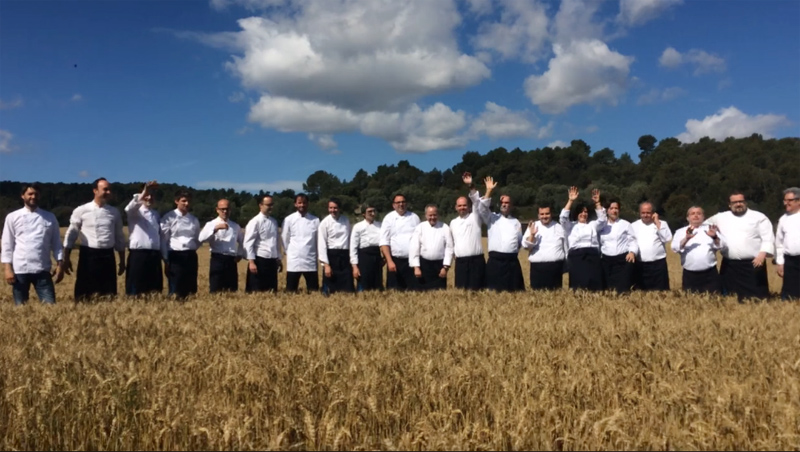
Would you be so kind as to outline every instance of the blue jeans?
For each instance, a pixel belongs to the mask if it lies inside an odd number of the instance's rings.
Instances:
[[[49,272],[45,271],[44,272],[29,274],[16,274],[13,286],[13,294],[15,302],[17,306],[26,304],[29,298],[30,285],[33,284],[35,290],[41,302],[45,304],[55,304],[55,290],[52,278]]]

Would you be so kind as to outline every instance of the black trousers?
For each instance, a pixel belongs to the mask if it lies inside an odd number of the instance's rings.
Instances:
[[[569,287],[574,290],[582,289],[592,291],[599,291],[603,290],[603,278],[602,267],[599,250],[595,248],[579,248],[570,250],[568,255],[569,275]]]
[[[195,250],[186,250],[178,251],[170,250],[168,253],[168,275],[169,295],[175,295],[179,299],[184,299],[191,295],[196,294],[198,289],[198,258]]]
[[[487,288],[491,290],[512,292],[525,290],[521,267],[517,253],[505,253],[490,251],[486,269]]]
[[[396,267],[396,272],[387,272],[387,289],[391,289],[403,291],[408,290],[415,290],[416,286],[416,280],[413,269],[409,265],[407,257],[398,257],[392,256],[392,259]]]
[[[764,299],[768,298],[769,294],[767,267],[765,264],[758,268],[753,268],[752,259],[735,260],[723,258],[720,271],[720,275],[722,280],[723,292],[726,295],[733,294],[737,295],[739,301],[741,302],[748,298]]]
[[[554,290],[561,289],[563,285],[563,278],[564,260],[552,262],[536,262],[530,264],[530,282],[532,290]]]
[[[237,256],[227,255],[216,253],[211,253],[209,280],[209,289],[211,293],[226,291],[234,292],[238,291],[238,279]]]
[[[784,273],[782,290],[781,294],[781,298],[785,300],[800,300],[800,255],[794,256],[784,255]]]
[[[319,291],[319,277],[317,271],[313,271],[309,272],[287,272],[287,292],[293,293],[298,291],[301,276],[305,279],[306,287],[306,292]]]
[[[354,287],[352,270],[349,253],[349,249],[328,249],[328,258],[332,273],[330,278],[323,274],[323,279],[322,292],[325,294],[331,294],[339,292],[354,293]]]
[[[256,292],[263,292],[267,291],[276,292],[278,289],[278,262],[277,258],[264,258],[256,256],[255,262],[257,273],[254,274],[249,271],[249,263],[246,272],[246,281],[245,292],[249,293]]]
[[[483,290],[486,286],[486,262],[483,255],[459,257],[455,259],[455,286],[457,289],[476,290]]]
[[[358,249],[358,267],[360,274],[357,285],[358,292],[370,290],[383,290],[383,260],[379,246],[375,246]]]
[[[130,249],[128,255],[125,280],[126,284],[126,294],[132,296],[150,293],[161,293],[163,290],[163,277],[161,259],[161,252],[158,250]]]
[[[97,249],[86,246],[80,246],[79,258],[74,293],[75,301],[84,301],[94,296],[113,296],[117,295],[117,267],[113,249]]]
[[[718,294],[722,294],[722,286],[720,277],[716,265],[706,270],[700,271],[691,271],[683,268],[683,283],[682,287],[684,291],[690,292]]]
[[[601,262],[603,270],[604,284],[604,288],[617,291],[617,293],[625,293],[629,292],[634,284],[634,280],[635,264],[626,261],[626,257],[627,253],[614,256],[602,255]]]
[[[650,262],[637,262],[637,281],[636,288],[640,290],[649,291],[670,291],[669,274],[666,258],[662,259]]]
[[[446,290],[447,286],[447,278],[440,278],[439,275],[443,267],[443,260],[428,260],[420,257],[420,269],[422,274],[421,278],[417,278],[416,290],[420,291],[441,290]]]

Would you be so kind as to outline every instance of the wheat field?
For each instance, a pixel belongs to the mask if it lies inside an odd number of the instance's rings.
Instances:
[[[200,295],[186,304],[160,297],[76,305],[70,301],[74,280],[70,277],[57,286],[59,304],[41,307],[34,299],[26,307],[14,307],[9,286],[0,295],[0,446],[4,450],[290,449],[295,450],[371,449],[651,449],[800,449],[800,312],[796,303],[737,303],[735,299],[688,296],[679,292],[623,296],[567,292],[507,294],[445,292],[432,294],[286,295],[208,295],[208,256],[206,247],[201,252]],[[679,263],[671,257],[672,287],[680,287]],[[771,280],[773,292],[779,290],[779,279]]]

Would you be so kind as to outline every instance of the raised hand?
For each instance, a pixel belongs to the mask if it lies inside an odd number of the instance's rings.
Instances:
[[[215,225],[214,230],[214,232],[221,230],[227,230],[229,227],[226,221]]]
[[[473,179],[471,173],[467,172],[465,172],[464,174],[463,172],[462,178],[463,182],[468,185],[472,185],[473,181]]]
[[[573,186],[569,188],[568,193],[568,199],[573,202],[577,200],[579,196],[579,191],[577,187]]]
[[[593,188],[591,197],[596,206],[597,205],[600,204],[600,193],[599,189],[594,189]]]
[[[661,227],[661,222],[657,213],[653,213],[652,217],[653,221],[657,228],[658,229],[662,228]]]
[[[491,176],[487,176],[484,180],[485,185],[487,190],[492,190],[496,188],[497,184],[493,179]]]
[[[693,227],[689,226],[686,231],[686,235],[685,236],[681,242],[681,248],[685,247],[685,246],[688,242],[690,240],[696,236],[696,231]]]
[[[535,221],[534,220],[530,220],[528,224],[528,229],[530,232],[531,238],[535,237],[536,233],[537,235],[538,230],[535,225]]]
[[[715,225],[710,225],[708,229],[707,231],[706,229],[706,234],[713,239],[715,239],[718,237],[717,232],[717,226]]]

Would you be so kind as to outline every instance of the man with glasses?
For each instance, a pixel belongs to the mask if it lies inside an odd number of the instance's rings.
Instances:
[[[776,236],[776,257],[777,273],[783,280],[781,298],[785,300],[792,299],[796,300],[800,299],[800,188],[792,187],[783,192],[783,201],[786,213],[779,219]]]
[[[350,245],[350,261],[354,278],[357,282],[357,291],[378,290],[383,291],[383,267],[384,263],[380,248],[381,227],[382,223],[376,220],[377,210],[374,205],[366,203],[363,207],[359,207],[356,212],[357,216],[363,211],[364,220],[354,225],[351,232]]]
[[[211,254],[209,280],[211,293],[226,291],[236,292],[238,288],[238,274],[237,265],[243,255],[243,236],[240,226],[236,223],[230,220],[230,208],[229,201],[225,199],[220,199],[217,204],[218,217],[206,223],[199,235],[199,243],[209,242]]]
[[[729,211],[718,213],[707,220],[708,224],[715,225],[727,244],[721,251],[723,259],[720,271],[724,294],[736,294],[740,302],[747,298],[766,299],[769,295],[769,289],[766,265],[766,258],[773,253],[775,239],[771,222],[763,213],[748,209],[745,194],[735,190],[729,197]]]
[[[407,210],[407,200],[403,194],[396,194],[393,200],[394,211],[385,216],[381,228],[380,248],[387,264],[387,288],[399,290],[413,290],[417,287],[413,270],[409,265],[409,250],[411,237],[420,220],[417,215]]]
[[[278,221],[271,216],[274,204],[273,196],[266,195],[260,200],[259,205],[260,212],[248,222],[245,231],[243,244],[248,265],[245,291],[249,293],[269,291],[276,292],[278,288],[278,273],[282,267],[281,254],[281,245]]]

